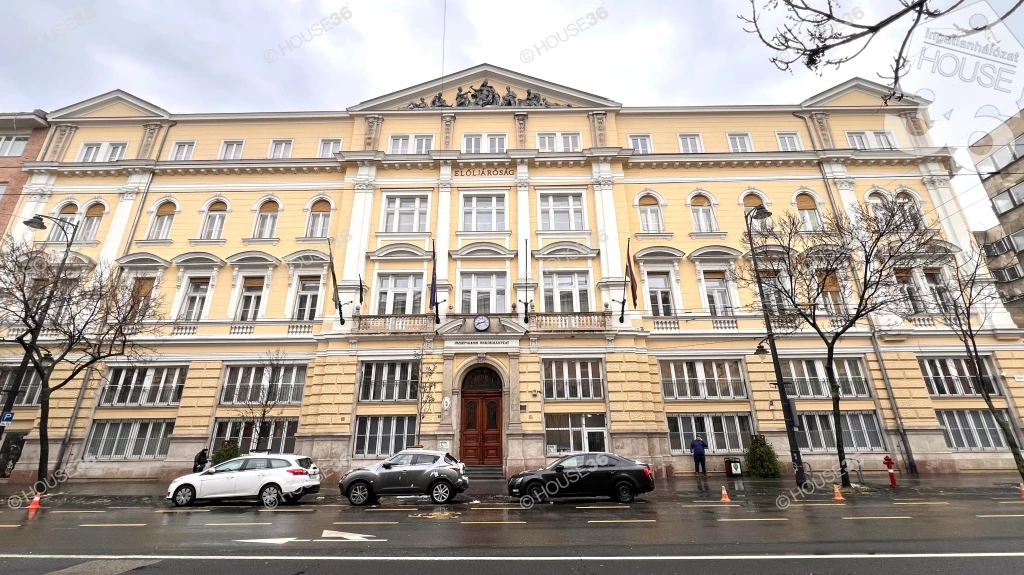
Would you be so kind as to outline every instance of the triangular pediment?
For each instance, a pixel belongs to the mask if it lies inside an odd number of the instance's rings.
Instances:
[[[863,107],[884,105],[883,97],[889,94],[889,88],[881,84],[860,78],[853,78],[815,95],[801,103],[802,107],[808,108],[825,107]],[[891,107],[924,107],[931,103],[927,100],[913,95],[906,94],[900,99],[891,99],[888,104]]]
[[[170,115],[167,111],[161,108],[121,90],[115,90],[51,112],[48,117],[52,121],[87,118],[152,120],[167,119]]]
[[[581,108],[618,108],[622,105],[606,98],[488,64],[482,64],[369,100],[348,109],[353,112],[379,111],[409,109],[425,105],[425,109],[436,111],[447,107],[436,105],[435,99],[439,92],[447,106],[456,109],[480,109],[564,107]],[[484,82],[495,94],[499,104],[479,105],[482,100],[493,92],[484,87]],[[457,107],[460,87],[470,105]],[[510,105],[513,99],[509,94],[509,88],[515,95],[515,106]]]

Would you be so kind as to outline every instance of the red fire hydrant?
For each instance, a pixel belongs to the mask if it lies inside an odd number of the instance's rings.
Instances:
[[[894,461],[891,457],[887,455],[883,460],[888,470],[891,488],[896,488],[898,487],[894,470]]]

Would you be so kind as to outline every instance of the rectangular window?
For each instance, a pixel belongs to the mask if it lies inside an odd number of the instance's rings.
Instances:
[[[221,397],[221,405],[237,405],[272,406],[278,404],[291,404],[296,405],[302,402],[307,369],[305,365],[255,365],[251,366],[229,366]]]
[[[931,306],[941,313],[946,313],[953,309],[954,303],[950,294],[949,288],[940,269],[925,269],[923,272],[926,286],[931,296]]]
[[[276,228],[276,224],[278,217],[278,211],[275,209],[271,211],[260,211],[257,215],[253,238],[269,239],[275,237]],[[268,202],[264,205],[272,203]]]
[[[893,149],[897,146],[895,139],[891,132],[883,131],[856,131],[854,132],[847,132],[847,137],[850,148],[863,150],[872,149]]]
[[[170,160],[175,161],[186,161],[191,160],[196,142],[176,142],[172,148]]]
[[[1013,250],[1013,245],[1009,237],[1005,236],[994,242],[984,244],[984,249],[986,256],[993,258]]]
[[[139,318],[146,319],[150,318],[150,307],[152,302],[155,283],[155,277],[134,277],[132,285],[132,294],[134,309],[131,319],[135,320]]]
[[[209,289],[209,278],[192,278],[189,281],[185,298],[181,311],[181,319],[185,321],[197,321],[201,319]]]
[[[313,211],[310,213],[306,233],[306,238],[327,238],[329,234],[330,211]]]
[[[703,272],[703,280],[706,296],[708,313],[713,316],[729,316],[734,315],[734,307],[724,271],[710,270]]]
[[[844,446],[847,452],[866,451],[882,451],[884,447],[875,414],[871,412],[843,412],[841,418]],[[799,413],[802,431],[797,432],[798,445],[802,449],[813,451],[836,451],[834,419],[832,412],[822,412],[818,413]]]
[[[580,138],[580,133],[563,133],[561,136],[561,151],[566,152],[577,152],[581,151]]]
[[[552,133],[550,134],[537,134],[538,150],[542,152],[556,152],[556,142],[557,134]]]
[[[316,276],[300,276],[296,297],[295,312],[295,319],[301,321],[312,321],[316,316],[320,286],[320,278]]]
[[[175,366],[173,367],[127,368],[111,368],[99,402],[101,406],[150,406],[179,405],[187,376],[187,366]]]
[[[466,153],[481,153],[482,149],[482,143],[483,137],[478,134],[464,135],[464,147],[463,151]]]
[[[428,196],[388,196],[385,201],[384,232],[399,233],[427,232],[427,214]]]
[[[1024,276],[1024,274],[1018,264],[1014,264],[1005,268],[997,269],[992,269],[991,272],[996,282],[1008,282],[1017,280]]]
[[[585,226],[583,213],[582,194],[542,194],[540,198],[541,218],[541,230],[547,231],[556,230],[584,230]]]
[[[914,314],[926,313],[926,307],[920,291],[913,277],[913,272],[910,270],[896,270],[895,275],[898,288],[902,295],[906,309]]]
[[[76,242],[81,241],[87,242],[96,240],[99,227],[102,220],[103,211],[101,204],[94,204],[89,210],[83,219],[76,238]],[[90,215],[95,210],[100,215]]]
[[[204,220],[203,228],[201,232],[201,239],[221,239],[226,217],[226,212],[219,210],[211,210],[206,213]]]
[[[419,274],[387,274],[379,276],[378,283],[378,304],[376,312],[378,315],[405,314],[418,314],[423,313],[422,308],[423,276]]]
[[[240,160],[242,157],[244,142],[240,140],[226,140],[222,142],[221,157],[222,160]]]
[[[798,134],[794,132],[785,133],[784,131],[777,134],[780,151],[787,152],[796,151],[800,151],[800,146]]]
[[[537,135],[538,150],[542,152],[577,152],[581,151],[581,135],[577,132],[567,132],[565,133],[542,133]]]
[[[341,139],[335,138],[331,139],[322,139],[320,144],[319,157],[322,158],[333,158],[341,149]]]
[[[848,141],[850,148],[863,150],[868,148],[868,142],[866,134],[863,132],[848,132],[847,135]]]
[[[417,426],[416,416],[359,416],[356,422],[355,455],[376,458],[389,456],[416,444],[417,438],[416,432]]]
[[[663,393],[664,399],[735,399],[748,397],[739,360],[713,360],[699,361],[663,360],[659,362],[661,375]]]
[[[123,160],[127,147],[127,143],[113,143],[109,145],[107,157],[107,162],[113,162]]]
[[[430,135],[424,135],[420,136],[415,136],[414,141],[414,150],[416,154],[428,154],[432,149],[432,143],[433,137]]]
[[[99,157],[101,146],[102,145],[97,143],[95,144],[85,144],[82,149],[82,155],[80,161],[83,162],[94,162],[99,161]]]
[[[292,150],[292,140],[272,140],[270,145],[269,156],[270,159],[284,159],[291,158]]]
[[[406,135],[400,136],[392,136],[391,141],[390,154],[408,154],[409,152],[410,137]]]
[[[16,157],[22,155],[29,139],[29,136],[0,136],[0,156],[11,156]]]
[[[601,360],[543,360],[543,376],[545,399],[584,400],[599,399],[603,398],[604,379],[603,374],[603,365]]]
[[[264,277],[247,277],[243,279],[243,285],[240,297],[238,316],[238,321],[256,321],[261,305],[264,286]]]
[[[665,230],[663,224],[660,204],[650,196],[646,196],[640,199],[639,213],[642,233],[663,233]]]
[[[464,197],[463,218],[463,231],[506,231],[505,195],[468,195]]]
[[[634,154],[648,154],[652,153],[651,139],[649,135],[629,135],[630,147],[634,150]]]
[[[670,449],[674,451],[689,451],[692,443],[699,435],[705,443],[709,452],[728,453],[743,453],[749,445],[751,435],[750,416],[746,414],[701,414],[697,415],[669,414],[667,418],[669,431]]]
[[[818,305],[822,313],[830,315],[837,315],[845,311],[844,299],[842,292],[842,285],[833,270],[828,272],[818,272],[817,277],[819,296]]]
[[[892,149],[895,147],[893,138],[891,134],[887,132],[875,132],[874,135],[877,148],[884,149]]]
[[[174,215],[173,211],[169,214],[159,214],[154,217],[153,224],[150,232],[149,239],[157,239],[164,240],[168,239],[173,221]]]
[[[974,368],[974,364],[966,358],[920,358],[919,366],[929,391],[932,396],[981,396],[979,381],[983,383],[990,395],[999,395],[999,390],[989,373],[988,363],[982,360],[982,373],[979,375]]]
[[[787,381],[791,381],[795,390],[793,397],[802,398],[831,398],[831,390],[827,377],[827,372],[823,360],[817,359],[780,359],[783,376]],[[870,397],[869,391],[860,360],[855,358],[847,359],[834,359],[834,365],[840,397]]]
[[[986,409],[979,410],[936,410],[936,414],[943,428],[945,441],[949,448],[955,450],[991,450],[1004,449],[1006,445],[1005,435],[990,411]],[[1006,410],[998,410],[999,416],[1006,422],[1010,421]]]
[[[600,451],[607,451],[607,426],[605,413],[588,413],[579,414],[572,414],[545,414],[545,433],[546,453],[550,455],[565,453]]]
[[[589,304],[589,281],[587,272],[546,272],[543,276],[543,284],[544,310],[549,313],[591,312]]]
[[[733,134],[728,134],[728,138],[731,152],[736,153],[744,153],[753,151],[749,134],[731,133]]]
[[[416,401],[418,396],[420,365],[419,361],[401,361],[397,362],[363,362],[362,367],[362,377],[360,385],[359,401]]]
[[[30,365],[25,374],[14,403],[16,407],[34,406],[39,404],[41,389],[41,381],[34,369]],[[17,366],[7,366],[0,369],[0,399],[6,400],[10,392],[13,388],[18,370]]]
[[[174,420],[131,420],[129,421],[97,421],[93,424],[87,454],[98,459],[111,460],[134,459],[152,459],[166,457],[169,445],[169,439],[174,427]]]
[[[503,271],[498,273],[463,273],[461,277],[461,306],[460,313],[471,314],[505,313],[506,307],[506,275]]]
[[[689,154],[696,153],[700,153],[703,151],[699,134],[679,134],[680,148],[680,152]]]
[[[673,316],[672,294],[670,276],[669,272],[647,272],[647,279],[648,293],[651,312],[655,316]]]
[[[694,231],[698,233],[712,233],[718,231],[716,220],[713,207],[709,205],[692,205],[691,210],[694,222]]]
[[[298,419],[273,418],[264,422],[260,430],[255,430],[255,422],[251,420],[233,419],[216,419],[212,451],[218,450],[224,443],[231,442],[239,446],[239,450],[242,455],[253,453],[286,454],[295,452],[295,438],[298,426]]]
[[[488,144],[488,152],[492,154],[503,153],[506,151],[506,135],[491,134],[487,136]]]

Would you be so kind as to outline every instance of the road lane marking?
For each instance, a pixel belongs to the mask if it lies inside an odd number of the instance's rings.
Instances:
[[[931,501],[922,501],[918,502],[894,502],[894,505],[949,505],[949,502]]]
[[[350,522],[334,522],[333,525],[389,525],[400,524],[396,521],[352,521]]]
[[[54,510],[49,512],[52,514],[77,514],[100,513],[105,513],[105,510]]]
[[[255,526],[272,525],[272,522],[239,522],[237,523],[210,523],[204,524],[207,526]]]
[[[1024,504],[1024,500],[1019,500],[1021,501],[999,501],[1000,504]]]
[[[628,505],[603,505],[605,506],[597,505],[591,506],[576,506],[576,509],[628,509],[631,507]]]
[[[459,523],[466,524],[525,524],[527,521],[463,521]]]
[[[617,556],[456,556],[427,555],[421,556],[314,555],[298,557],[304,561],[335,562],[490,562],[496,563],[513,562],[574,562],[585,561],[602,562],[727,561],[779,561],[790,562],[794,560],[866,560],[874,562],[880,559],[936,559],[959,558],[1024,558],[1024,551],[1008,552],[912,553],[892,553],[769,555],[691,555]],[[0,559],[59,560],[132,560],[229,561],[297,561],[297,556],[287,554],[275,555],[117,555],[0,553]],[[278,543],[280,540],[240,540],[246,542],[265,542]],[[287,538],[283,541],[309,542],[311,540]],[[368,540],[372,542],[385,540]]]
[[[14,528],[21,527],[21,525],[17,524],[0,524],[0,528]]]
[[[788,518],[720,518],[716,521],[723,522],[734,522],[757,521],[788,521]]]
[[[657,521],[653,519],[624,519],[622,520],[589,520],[588,523],[650,523]]]
[[[801,503],[799,504],[791,504],[790,507],[797,507],[818,506],[845,506],[845,503]]]
[[[394,508],[368,509],[364,509],[365,512],[384,512],[393,511],[406,512],[412,510],[418,510],[418,508],[411,508],[400,508],[402,509]]]
[[[154,513],[195,513],[210,512],[210,509],[162,509],[154,511]]]
[[[262,508],[257,511],[264,512],[312,512],[316,510],[309,508],[272,508],[274,509],[266,508]]]
[[[847,520],[868,520],[877,519],[881,520],[898,519],[912,519],[912,516],[852,516],[848,517],[842,517],[842,519]]]
[[[1015,517],[1024,517],[1024,514],[989,514],[985,515],[976,515],[976,517],[983,518],[992,518]]]
[[[147,525],[144,523],[126,523],[122,524],[110,523],[101,523],[99,524],[80,524],[79,527],[143,527]]]
[[[716,503],[714,504],[682,504],[682,507],[687,508],[694,508],[709,507],[713,508],[718,507],[740,507],[740,504],[720,504]]]
[[[515,510],[519,507],[471,507],[470,510],[499,510],[508,511]]]

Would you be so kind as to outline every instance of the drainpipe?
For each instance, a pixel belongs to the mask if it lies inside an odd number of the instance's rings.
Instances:
[[[918,477],[918,470],[894,394],[890,378],[882,354],[877,333],[877,327],[870,314],[866,317],[868,324],[872,347],[877,359],[884,384],[897,426],[897,430],[903,445],[904,454],[909,473],[914,477]],[[821,176],[831,207],[835,213],[839,214],[839,207],[837,203],[822,162],[817,161]],[[816,143],[809,118],[805,115],[793,114],[803,119],[814,151],[820,151]],[[851,271],[854,281],[860,290],[860,279],[855,269]]]
[[[94,370],[94,366],[90,366],[84,371],[81,385],[72,414],[57,456],[57,466],[63,468],[63,460],[67,450],[76,421],[78,413],[84,400],[85,393]],[[135,235],[153,178],[152,173],[143,191],[138,208],[121,257],[129,254],[131,244],[134,240]],[[156,161],[160,157],[171,128],[177,124],[171,121],[167,126],[156,155]],[[90,416],[90,421],[95,414],[96,404],[94,403]],[[119,268],[117,273],[119,278],[123,270]]]

